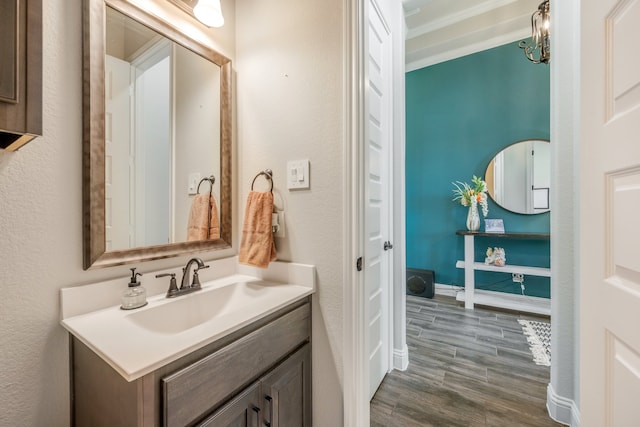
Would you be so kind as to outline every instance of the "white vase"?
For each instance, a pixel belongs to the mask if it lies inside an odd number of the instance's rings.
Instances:
[[[480,228],[480,220],[477,205],[470,205],[469,208],[466,223],[467,229],[470,231],[478,231]]]

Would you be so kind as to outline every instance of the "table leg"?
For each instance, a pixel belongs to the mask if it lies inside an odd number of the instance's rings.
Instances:
[[[464,235],[464,241],[465,281],[465,309],[474,309],[474,292],[475,288],[474,271],[474,235]]]

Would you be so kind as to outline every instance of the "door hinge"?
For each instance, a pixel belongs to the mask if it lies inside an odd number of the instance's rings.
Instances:
[[[384,244],[383,248],[385,251],[389,250],[393,248],[393,246],[390,241],[385,241]]]
[[[358,257],[356,261],[356,267],[357,271],[362,271],[362,265],[363,259],[362,257]]]

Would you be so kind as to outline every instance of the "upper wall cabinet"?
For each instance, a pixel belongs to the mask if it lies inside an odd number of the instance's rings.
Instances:
[[[0,5],[0,148],[13,151],[42,134],[42,0],[1,0]]]

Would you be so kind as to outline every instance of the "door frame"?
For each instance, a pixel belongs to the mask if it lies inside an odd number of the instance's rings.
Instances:
[[[369,425],[368,366],[362,362],[367,356],[364,337],[365,319],[364,274],[356,270],[356,261],[364,252],[364,230],[362,218],[364,214],[363,159],[365,131],[365,64],[366,58],[365,41],[367,0],[348,1],[344,0],[344,78],[345,90],[344,109],[345,113],[343,165],[345,187],[343,203],[344,251],[343,281],[344,285],[343,322],[343,388],[344,426]],[[390,331],[389,350],[392,369],[406,369],[408,365],[408,352],[406,344],[405,305],[405,227],[404,128],[404,21],[401,1],[397,0],[385,0],[391,6],[388,11],[392,31],[393,54],[393,141],[393,203],[393,233],[391,237],[394,247],[392,257],[393,278],[390,293]],[[401,32],[402,37],[393,37]]]
[[[551,110],[550,125],[552,188],[549,201],[552,205],[550,227],[551,237],[551,318],[551,346],[555,349],[550,372],[550,381],[547,388],[547,406],[550,416],[557,421],[575,426],[580,426],[579,395],[579,330],[579,284],[578,271],[580,263],[580,244],[579,240],[580,218],[577,210],[579,201],[577,194],[580,184],[577,174],[580,166],[580,121],[579,117],[580,101],[580,38],[580,11],[582,6],[580,0],[567,0],[552,4],[551,30],[553,47],[550,65],[551,92],[550,97]]]
[[[362,277],[355,269],[355,260],[362,252],[362,243],[358,240],[363,230],[358,222],[359,202],[364,197],[356,179],[362,173],[361,156],[361,139],[364,135],[361,113],[364,103],[363,52],[364,0],[351,1],[344,0],[344,78],[345,90],[344,109],[345,113],[343,170],[345,187],[343,204],[344,250],[343,281],[344,285],[343,376],[344,426],[369,425],[369,403],[366,398],[367,390],[364,373],[360,371],[358,362],[364,358],[363,321],[363,302],[358,291],[363,288]],[[552,194],[555,211],[551,216],[551,245],[553,278],[552,282],[552,344],[557,349],[547,393],[547,405],[551,416],[558,421],[579,425],[580,413],[577,401],[579,397],[578,307],[579,289],[576,270],[580,260],[578,236],[579,222],[573,221],[577,200],[565,197],[567,193],[572,194],[579,184],[563,164],[562,171],[554,162],[552,172],[556,189]],[[580,0],[570,0],[554,4],[552,31],[554,35],[554,51],[551,66],[551,139],[560,142],[552,148],[552,159],[573,159],[569,164],[572,171],[579,167],[579,99],[578,82],[575,78],[579,65],[580,42],[579,38]],[[405,320],[404,301],[405,260],[404,181],[404,156],[404,104],[393,119],[401,125],[402,143],[394,143],[394,198],[394,275],[393,304],[394,340],[405,339],[405,345],[394,344],[394,364],[396,368],[405,368],[408,361],[404,325]],[[404,47],[395,67],[401,68],[403,94],[404,90]],[[560,85],[562,80],[573,84]],[[403,16],[398,20],[404,25]]]

